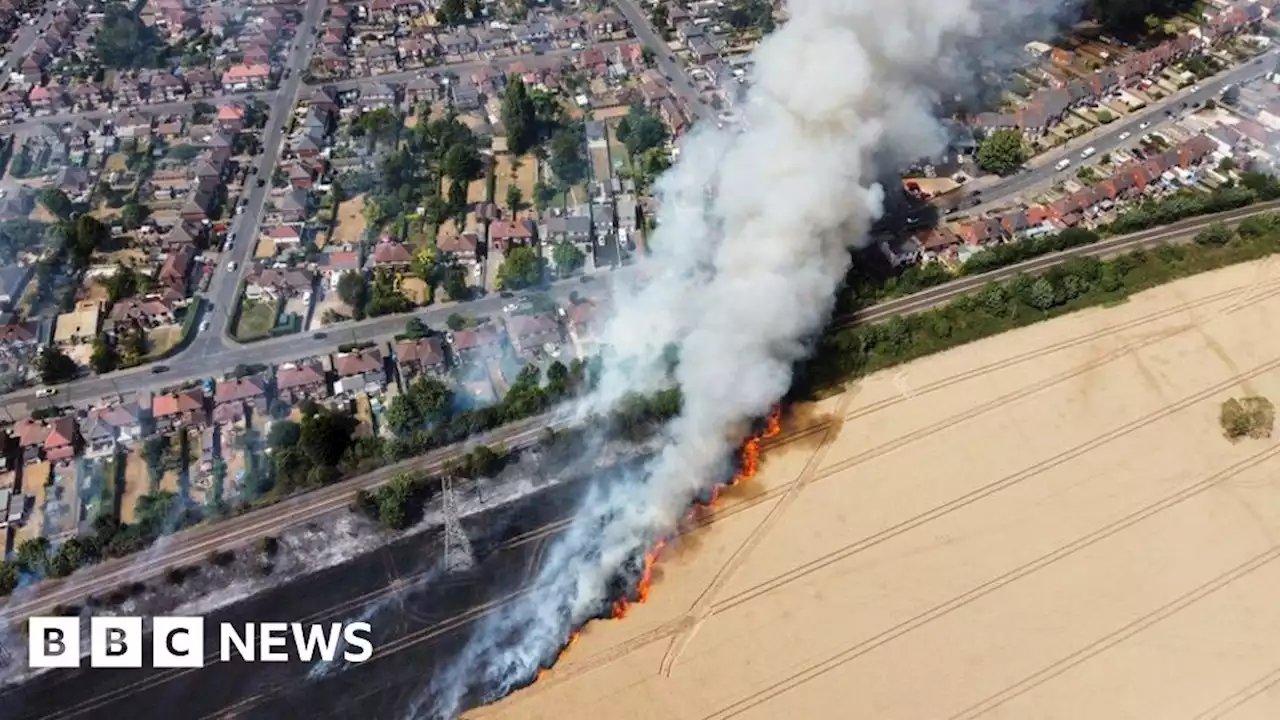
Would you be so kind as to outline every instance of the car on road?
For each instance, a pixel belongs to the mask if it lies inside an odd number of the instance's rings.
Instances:
[[[36,397],[39,398],[49,397],[54,395],[58,392],[57,388],[40,388],[35,394]]]
[[[514,294],[508,291],[504,291],[500,292],[500,297],[507,298],[515,297],[514,296]]]
[[[199,332],[206,332],[209,328],[210,324],[210,320],[206,318],[206,319],[202,320],[199,326]]]
[[[1066,169],[1070,165],[1071,161],[1069,158],[1063,158],[1057,162],[1054,166],[1056,170],[1060,171]]]
[[[230,272],[235,272],[237,265],[236,261],[232,260],[227,263],[227,270]]]
[[[317,332],[312,335],[313,340],[323,340],[327,338],[327,334],[323,332]]]
[[[1122,141],[1127,140],[1132,134],[1127,131],[1122,133],[1117,138]]]
[[[260,178],[257,182],[257,187],[262,188],[260,187],[264,187],[265,183],[264,179]]]
[[[1090,157],[1096,153],[1096,147],[1090,146],[1081,152],[1081,158],[1086,159]]]
[[[1149,128],[1151,123],[1148,121],[1143,121],[1139,126],[1139,128],[1144,130],[1148,128]]]
[[[502,307],[503,312],[509,313],[513,312],[519,308],[519,305],[515,303],[510,303]]]
[[[168,367],[164,365],[153,365],[150,372],[153,374],[158,374],[166,372],[168,369]]]
[[[1202,89],[1200,85],[1195,85],[1191,87],[1191,92],[1197,92]]]

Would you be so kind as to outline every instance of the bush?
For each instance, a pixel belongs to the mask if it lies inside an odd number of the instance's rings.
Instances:
[[[1250,396],[1239,399],[1231,398],[1222,404],[1219,420],[1225,435],[1229,440],[1236,441],[1245,437],[1263,439],[1271,436],[1274,422],[1274,405],[1267,399],[1260,396]]]

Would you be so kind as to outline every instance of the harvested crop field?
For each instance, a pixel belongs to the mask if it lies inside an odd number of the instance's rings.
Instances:
[[[1191,278],[1144,293],[1115,308],[1089,310],[973,344],[864,379],[839,396],[797,411],[754,479],[726,495],[706,526],[668,545],[657,566],[650,598],[620,621],[592,623],[540,682],[470,717],[535,718],[665,718],[696,720],[799,718],[889,719],[950,718],[1272,718],[1280,714],[1280,514],[1280,443],[1274,439],[1226,441],[1217,422],[1221,404],[1231,396],[1280,396],[1280,263],[1264,261]]]

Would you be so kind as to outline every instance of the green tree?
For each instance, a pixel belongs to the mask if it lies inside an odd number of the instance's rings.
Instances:
[[[73,210],[73,203],[63,191],[55,188],[46,188],[39,191],[37,195],[37,200],[43,207],[60,220],[65,221],[70,220]]]
[[[466,19],[466,7],[465,0],[444,0],[440,7],[436,12],[436,18],[441,24],[448,25],[455,25],[462,24]]]
[[[533,202],[536,209],[540,212],[545,212],[557,194],[556,188],[540,180],[535,183],[533,190]]]
[[[1219,246],[1224,245],[1233,239],[1235,234],[1233,230],[1222,222],[1212,224],[1200,232],[1195,237],[1195,242],[1201,245],[1214,246]]]
[[[509,151],[514,155],[523,155],[536,144],[538,135],[535,106],[522,79],[518,76],[512,74],[504,91],[501,109],[501,119],[506,132]]]
[[[121,209],[120,220],[122,225],[126,228],[131,229],[135,229],[141,226],[150,215],[150,211],[148,207],[139,203],[135,197],[131,196]]]
[[[278,420],[273,422],[267,436],[266,443],[268,448],[276,449],[295,446],[299,441],[301,436],[301,428],[299,424],[290,420]]]
[[[94,217],[87,214],[81,214],[69,223],[63,223],[63,231],[73,264],[77,267],[82,268],[88,265],[93,252],[106,246],[111,237],[109,229]]]
[[[478,152],[472,143],[460,143],[451,144],[445,153],[441,167],[444,174],[454,181],[469,181],[479,176],[481,168],[481,160]]]
[[[104,336],[100,335],[94,339],[92,354],[90,360],[91,366],[95,372],[101,374],[109,372],[115,369],[118,362],[118,358],[114,349],[107,341]]]
[[[1022,166],[1027,157],[1027,150],[1021,133],[1015,130],[999,130],[992,133],[980,144],[977,155],[977,164],[985,171],[1003,175],[1009,174]]]
[[[14,560],[23,571],[35,574],[43,573],[46,568],[50,546],[48,539],[43,537],[36,537],[25,540],[16,547]]]
[[[19,570],[16,563],[8,561],[0,561],[0,597],[8,596],[16,589],[19,583]]]
[[[59,348],[55,346],[49,346],[43,349],[38,359],[38,366],[42,381],[46,384],[54,384],[68,381],[74,378],[78,372],[78,368],[74,360],[69,357]]]
[[[506,196],[507,204],[513,216],[522,208],[522,203],[523,199],[521,189],[513,183],[508,186]]]
[[[297,447],[301,449],[313,464],[334,466],[338,464],[350,443],[355,426],[355,422],[350,416],[325,409],[303,418]]]
[[[137,10],[141,6],[122,3],[110,3],[105,6],[104,17],[92,39],[93,50],[98,60],[104,67],[118,69],[153,67],[164,54],[165,44],[156,30],[142,21]]]
[[[553,248],[552,257],[560,276],[567,276],[582,267],[585,257],[582,251],[572,243],[566,242],[560,242]]]
[[[534,249],[526,246],[517,246],[508,251],[498,271],[497,278],[500,289],[515,290],[537,285],[542,280],[543,262]]]
[[[1056,299],[1055,292],[1053,286],[1047,279],[1042,277],[1037,279],[1030,285],[1028,297],[1028,302],[1034,307],[1042,311],[1046,311],[1050,309],[1055,305]]]
[[[337,288],[338,296],[345,304],[349,305],[358,316],[362,313],[368,298],[368,288],[366,280],[359,271],[345,273],[339,280]]]
[[[550,140],[548,164],[561,187],[567,187],[581,183],[585,180],[589,171],[585,135],[585,128],[581,122],[576,122],[556,132]]]
[[[139,287],[139,281],[138,274],[129,266],[118,264],[114,273],[103,281],[104,285],[108,292],[108,299],[112,304],[124,298],[135,295]]]
[[[466,318],[458,313],[452,313],[446,320],[446,326],[451,330],[456,332],[465,329],[468,324]]]
[[[571,386],[571,379],[569,369],[562,363],[558,359],[549,366],[546,374],[547,380],[546,392],[556,399],[562,398],[568,394]]]
[[[422,319],[417,317],[412,317],[407,321],[404,334],[406,338],[415,340],[423,338],[429,337],[431,333],[430,329]]]
[[[620,120],[616,128],[617,137],[625,146],[632,157],[638,156],[646,151],[661,145],[668,139],[668,128],[658,116],[639,104],[633,104],[629,109],[627,116]]]

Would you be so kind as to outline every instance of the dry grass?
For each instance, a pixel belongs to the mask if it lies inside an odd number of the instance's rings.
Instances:
[[[514,184],[520,191],[526,204],[532,201],[537,171],[537,158],[531,155],[522,156],[517,167],[511,155],[503,153],[496,156],[495,182],[495,193],[494,202],[505,208],[508,187]]]
[[[351,199],[341,202],[337,209],[337,222],[329,239],[331,243],[341,245],[359,243],[366,225],[363,213],[365,204],[364,195],[359,195]]]
[[[126,455],[126,465],[124,471],[124,486],[120,502],[120,518],[123,523],[130,523],[134,521],[137,502],[141,496],[148,494],[150,487],[150,478],[146,463],[139,446]]]
[[[14,547],[26,540],[44,536],[44,514],[43,510],[46,500],[46,483],[50,475],[50,465],[45,462],[39,462],[24,468],[22,472],[22,492],[33,498],[31,508],[25,524],[15,532]]]
[[[158,355],[167,352],[181,340],[182,334],[182,325],[171,325],[156,328],[148,331],[147,336],[149,354]]]

